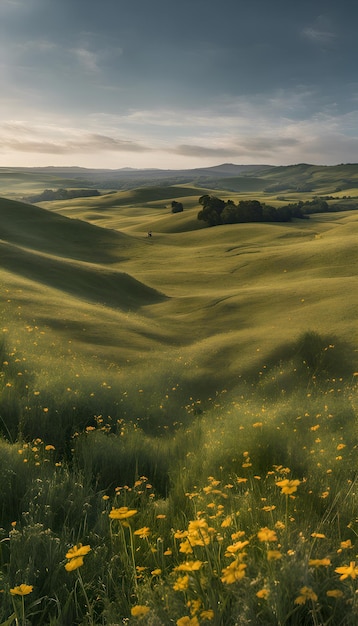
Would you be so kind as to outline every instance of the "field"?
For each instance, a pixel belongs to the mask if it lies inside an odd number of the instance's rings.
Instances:
[[[137,624],[190,626],[352,625],[357,624],[357,411],[358,353],[357,319],[358,211],[349,210],[315,215],[288,223],[237,224],[208,228],[197,220],[199,196],[207,192],[235,200],[252,197],[280,206],[276,191],[263,191],[261,183],[240,192],[182,183],[145,186],[84,198],[31,205],[14,198],[43,189],[43,179],[26,182],[22,174],[20,195],[13,180],[1,192],[13,199],[0,198],[2,322],[0,401],[1,458],[0,617],[1,624]],[[290,201],[312,198],[311,193],[287,189],[281,193]],[[346,189],[336,194],[353,209],[357,188]],[[331,186],[322,174],[319,193],[332,193],[339,185],[338,177]],[[183,203],[183,213],[171,214],[172,199]]]

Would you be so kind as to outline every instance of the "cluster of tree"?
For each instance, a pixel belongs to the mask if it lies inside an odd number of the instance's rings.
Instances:
[[[299,205],[289,205],[277,208],[261,203],[257,200],[241,200],[237,205],[231,200],[225,201],[219,198],[207,195],[199,197],[199,203],[203,208],[198,214],[198,219],[207,222],[209,226],[228,224],[254,222],[287,222],[294,218],[299,218],[303,219],[308,217]]]
[[[100,192],[96,189],[69,189],[60,188],[56,190],[46,189],[40,194],[34,195],[24,198],[27,202],[36,203],[44,201],[65,200],[80,197],[86,197],[99,196]]]
[[[176,213],[183,212],[183,204],[174,200],[171,203],[171,211],[172,213]]]

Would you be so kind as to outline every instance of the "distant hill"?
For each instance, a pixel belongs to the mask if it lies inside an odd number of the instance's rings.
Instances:
[[[344,164],[333,166],[326,166],[306,164],[299,164],[286,166],[256,165],[242,165],[226,163],[215,166],[181,170],[145,169],[124,168],[115,170],[103,169],[91,169],[76,167],[14,168],[0,168],[0,195],[21,199],[41,193],[46,189],[55,189],[62,188],[69,189],[116,190],[127,191],[144,187],[186,185],[197,187],[230,191],[261,191],[267,193],[297,192],[316,193],[334,193],[358,187],[358,164]]]

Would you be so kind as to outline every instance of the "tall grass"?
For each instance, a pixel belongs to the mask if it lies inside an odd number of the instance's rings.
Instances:
[[[0,505],[1,517],[0,556],[1,623],[50,625],[85,624],[213,625],[218,626],[321,625],[354,626],[358,617],[356,582],[358,575],[356,563],[357,511],[357,375],[345,349],[324,338],[305,334],[289,349],[284,349],[234,391],[218,390],[206,404],[183,400],[182,418],[166,429],[159,418],[150,433],[150,410],[141,415],[136,401],[130,416],[131,393],[125,397],[125,407],[105,387],[93,396],[84,389],[67,397],[50,385],[38,394],[38,381],[28,365],[20,371],[21,356],[1,345],[1,376]],[[151,402],[154,408],[163,396],[154,388]],[[98,412],[101,401],[105,410]]]

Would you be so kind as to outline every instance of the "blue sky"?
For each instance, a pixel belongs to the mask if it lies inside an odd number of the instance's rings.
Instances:
[[[171,169],[208,166],[226,162],[241,164],[289,164],[301,162],[327,164],[358,161],[358,52],[357,33],[358,6],[354,0],[178,0],[0,0],[0,166],[76,165],[101,168],[152,167]]]

